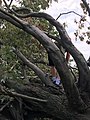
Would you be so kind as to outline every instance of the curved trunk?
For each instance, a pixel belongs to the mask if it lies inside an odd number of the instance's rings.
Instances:
[[[46,13],[31,13],[25,16],[18,16],[21,17],[27,17],[31,16],[32,17],[37,17],[44,18],[50,22],[53,26],[55,26],[59,33],[61,39],[58,39],[58,42],[71,54],[75,61],[79,70],[79,73],[81,77],[82,75],[82,80],[80,76],[79,80],[79,84],[80,88],[82,91],[82,93],[85,89],[88,93],[90,97],[90,74],[89,69],[87,65],[86,61],[83,56],[76,48],[72,43],[70,38],[67,33],[64,27],[57,21],[52,17]]]
[[[36,27],[34,26],[29,25],[28,23],[24,22],[17,18],[9,14],[4,11],[0,10],[0,15],[1,15],[0,17],[10,22],[18,27],[22,29],[28,33],[32,35],[45,47],[48,52],[50,52],[50,55],[52,59],[55,64],[55,66],[62,80],[63,85],[69,102],[72,107],[78,109],[76,110],[81,110],[81,111],[86,109],[86,106],[80,97],[80,95],[76,86],[74,82],[74,79],[72,75],[69,70],[68,66],[65,60],[65,59],[59,49],[51,40],[46,34]],[[62,29],[63,27],[59,25],[59,22],[56,27],[58,27],[58,31],[59,31],[63,41],[62,42],[63,45],[64,38],[66,43],[69,42],[71,44],[72,44],[68,39],[66,35],[66,31]],[[55,25],[58,22],[53,19],[54,20],[50,22]],[[79,64],[82,65],[84,64],[80,61],[80,60],[79,58]],[[87,73],[88,72],[87,65],[86,68],[87,71],[84,71]],[[72,49],[69,48],[69,50],[66,46],[66,48],[68,51]],[[50,16],[49,18],[51,19]]]

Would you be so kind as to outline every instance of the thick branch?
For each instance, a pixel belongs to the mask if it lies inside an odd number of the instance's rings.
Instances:
[[[26,16],[27,17],[31,17],[29,16],[34,17],[42,17],[46,19],[52,24],[56,27],[60,34],[60,36],[62,39],[61,38],[62,42],[61,41],[63,48],[64,46],[66,50],[67,49],[74,58],[79,68],[83,66],[85,66],[85,73],[87,71],[88,73],[88,68],[86,62],[82,63],[80,59],[84,60],[85,62],[85,60],[81,54],[74,46],[70,41],[70,39],[67,33],[63,27],[62,25],[49,15],[45,13],[31,13]],[[77,54],[80,54],[80,56],[77,56]],[[82,58],[77,58],[77,57],[81,57]],[[20,20],[19,21],[20,23]],[[59,43],[59,40],[58,41]],[[72,50],[73,49],[75,50]]]
[[[0,17],[1,19],[5,19],[9,22],[16,26],[17,27],[21,28],[22,30],[23,28],[21,22],[21,20],[20,20],[16,17],[8,13],[1,9],[0,10]]]
[[[21,84],[17,83],[14,81],[12,81],[8,80],[4,85],[8,87],[8,88],[12,88],[13,89],[18,93],[19,93],[20,96],[17,96],[17,94],[14,95],[10,93],[10,94],[6,92],[6,94],[7,94],[13,97],[20,97],[24,100],[24,105],[25,103],[29,105],[27,106],[30,107],[32,111],[39,111],[37,112],[41,111],[43,114],[43,111],[46,115],[48,114],[50,116],[56,118],[54,119],[60,118],[58,119],[62,118],[60,119],[65,120],[69,117],[71,117],[71,113],[69,113],[69,112],[65,107],[63,103],[64,102],[62,98],[64,97],[63,94],[61,99],[61,96],[59,96],[52,94],[47,91],[46,91],[41,88],[35,86],[35,87],[31,85],[27,86],[25,86]],[[41,101],[34,99],[36,100],[32,99],[36,97],[39,98],[43,101],[45,102],[39,102]],[[26,95],[24,96],[29,96],[25,98],[26,97],[21,97],[22,94]],[[26,99],[30,96],[33,96],[29,98],[32,98],[30,99]],[[65,98],[64,99],[65,101]],[[67,104],[67,101],[66,102]]]
[[[59,33],[61,38],[61,42],[59,43],[62,43],[62,45],[69,53],[70,51],[70,53],[73,57],[74,58],[79,70],[80,76],[82,76],[83,74],[83,77],[79,80],[82,82],[79,82],[84,84],[79,84],[82,86],[79,86],[83,89],[81,90],[87,90],[90,94],[90,90],[89,87],[86,86],[88,81],[89,82],[90,82],[89,79],[90,78],[89,69],[87,65],[86,61],[83,56],[76,48],[72,43],[71,40],[63,26],[52,17],[46,13],[42,13],[38,12],[40,13],[31,13],[25,16],[28,17],[37,17],[44,18],[50,22],[51,24],[55,26]],[[59,40],[57,41],[59,42]]]
[[[52,58],[52,59],[59,74],[62,80],[63,85],[69,102],[72,107],[78,109],[76,110],[81,110],[81,111],[86,109],[86,106],[80,97],[78,90],[74,82],[74,78],[69,70],[69,68],[65,59],[59,49],[51,40],[46,34],[36,27],[34,26],[29,25],[29,24],[22,21],[21,21],[15,17],[15,20],[19,22],[19,26],[18,27],[22,29],[28,33],[34,36],[46,49],[49,53],[51,58]],[[62,41],[63,39],[62,43],[65,48],[72,53],[71,50],[73,51],[72,49],[68,48],[69,47],[73,46],[65,30],[61,24],[54,19],[49,15],[44,13],[33,13],[31,14],[30,15],[30,16],[37,17],[42,17],[47,19],[52,24],[56,27],[60,34]],[[3,20],[4,19],[12,23],[13,24],[15,24],[14,17],[13,15],[13,18],[8,15],[4,12],[3,11],[4,16]],[[7,18],[7,15],[10,19],[12,18],[11,22],[9,19],[5,18],[5,15]],[[78,61],[81,63],[83,63],[80,60]],[[84,72],[88,72],[88,70],[86,69],[87,71]],[[1,13],[2,15],[2,10]],[[80,55],[79,57],[81,57]],[[68,47],[67,46],[68,44]],[[85,63],[84,64],[85,66]]]
[[[13,0],[10,1],[9,6],[5,0],[3,0],[4,3],[7,8],[9,9],[13,1]]]
[[[59,119],[57,120],[61,119],[59,120],[82,120],[80,119],[84,120],[88,120],[90,119],[85,119],[85,116],[88,116],[86,115],[79,114],[79,116],[76,112],[75,115],[72,110],[72,113],[70,109],[70,112],[67,106],[67,101],[64,95],[65,94],[59,95],[61,96],[54,94],[49,93],[51,92],[46,91],[41,88],[35,86],[35,87],[31,85],[27,86],[25,86],[21,84],[19,84],[14,81],[9,81],[8,79],[4,85],[8,86],[9,88],[13,88],[17,93],[26,95],[27,96],[32,96],[32,98],[35,97],[40,98],[42,100],[47,100],[43,102],[41,102],[36,100],[34,101],[33,99],[31,100],[21,97],[23,100],[24,104],[28,105],[28,108],[30,108],[30,110],[38,112],[42,113],[40,114],[44,113],[45,115],[55,119],[55,120]]]
[[[41,79],[44,84],[45,82],[45,85],[49,86],[53,86],[52,82],[48,79],[50,78],[47,78],[43,71],[40,69],[34,64],[29,61],[20,51],[14,48],[12,48],[14,53],[21,59],[24,63],[25,64],[35,72],[37,76]]]

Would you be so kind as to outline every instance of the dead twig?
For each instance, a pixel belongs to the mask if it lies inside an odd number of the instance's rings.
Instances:
[[[9,101],[4,105],[0,108],[0,111],[1,113],[4,109],[5,108],[11,103],[13,99],[12,99]]]
[[[12,97],[18,97],[31,101],[29,100],[33,100],[38,102],[42,102],[46,103],[48,101],[46,100],[41,99],[33,97],[32,97],[25,95],[17,93],[18,92],[13,92],[4,88],[1,84],[0,87],[1,85],[0,89],[0,93],[1,91],[4,95],[8,95]]]

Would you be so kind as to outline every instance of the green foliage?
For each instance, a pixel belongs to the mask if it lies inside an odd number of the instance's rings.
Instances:
[[[86,8],[84,4],[81,2],[80,4],[82,9],[83,9],[84,14],[87,14]]]
[[[4,44],[4,47],[3,45],[0,51],[1,53],[0,52],[1,60],[1,66],[0,64],[1,68],[0,73],[1,79],[8,79],[17,80],[21,81],[19,80],[25,77],[23,75],[22,64],[23,64],[11,50],[12,45],[13,46],[18,48],[25,56],[27,58],[33,62],[36,61],[40,60],[47,61],[47,54],[45,50],[37,40],[28,34],[12,25],[9,23],[6,22],[4,23],[5,27],[1,28],[0,32],[1,36],[1,39]],[[47,69],[48,68],[41,64],[35,64],[43,70]],[[28,68],[26,71],[28,76],[30,76],[34,73],[30,70],[30,68],[28,73]],[[37,25],[41,23],[37,22]],[[42,22],[43,24],[43,20],[41,20]]]
[[[79,21],[75,20],[74,22],[77,24],[78,28],[75,32],[74,35],[75,33],[76,40],[79,39],[82,41],[88,39],[90,39],[90,30],[89,32],[90,28],[90,24],[87,18],[88,18],[88,12],[84,4],[83,3],[82,1],[80,4],[80,5],[83,11],[84,15],[85,16],[81,16]]]
[[[45,65],[37,63],[36,61],[43,61],[47,63],[47,53],[43,46],[33,37],[32,36],[17,28],[11,24],[5,21],[0,21],[0,38],[3,43],[4,44],[0,50],[0,68],[1,66],[0,73],[0,77],[2,80],[9,79],[14,80],[18,80],[20,83],[24,77],[23,68],[23,64],[21,60],[13,53],[11,49],[12,47],[13,46],[18,48],[25,56],[27,58],[32,62],[36,64],[39,67],[45,72],[49,71],[48,70],[48,67]],[[40,29],[47,32],[57,35],[57,31],[51,26],[50,25],[47,21],[43,19],[33,18],[26,18],[24,20],[31,24],[36,26]],[[23,0],[22,2],[22,6],[28,7],[32,9],[32,11],[40,11],[41,9],[45,9],[50,6],[49,5],[50,0]],[[34,72],[26,67],[25,69],[26,73],[26,75],[30,77],[30,76],[34,75]]]
[[[31,10],[37,12],[35,11],[40,11],[42,9],[46,9],[46,7],[49,7],[49,0],[45,1],[47,0],[23,0],[22,3],[22,5],[26,6],[24,7],[29,7]]]
[[[41,9],[45,9],[44,10],[49,7],[49,6],[52,2],[52,0],[22,0],[21,4],[22,6],[29,7],[31,10],[37,12],[35,11],[40,11]],[[59,1],[57,0],[53,0],[57,2]]]

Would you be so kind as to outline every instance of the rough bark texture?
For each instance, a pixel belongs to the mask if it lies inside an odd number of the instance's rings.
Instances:
[[[54,88],[54,86],[50,80],[51,79],[47,78],[46,74],[34,64],[29,61],[20,51],[14,48],[13,47],[13,51],[24,63],[24,64],[31,68],[35,73],[42,81],[45,85],[49,86],[53,86]]]
[[[60,42],[65,49],[70,52],[70,53],[75,60],[76,63],[79,70],[79,73],[81,77],[82,75],[82,79],[80,76],[79,81],[81,81],[80,84],[80,88],[83,92],[83,89],[88,91],[88,93],[90,93],[89,89],[90,87],[88,86],[90,83],[90,79],[89,81],[90,75],[90,73],[86,62],[83,56],[76,48],[72,43],[71,40],[63,26],[49,15],[45,13],[30,13],[29,16],[36,17],[42,17],[48,20],[51,24],[55,26],[59,33],[61,38],[60,40],[58,38],[58,42],[60,41]],[[89,84],[86,83],[88,82]]]
[[[13,117],[11,117],[10,120],[16,119],[17,116],[17,120],[21,120],[22,115],[21,114],[22,112],[23,116],[25,115],[25,117],[29,117],[29,120],[31,116],[28,116],[29,114],[33,112],[34,117],[42,117],[42,118],[46,117],[51,118],[57,120],[89,120],[88,118],[90,117],[90,111],[82,115],[83,114],[79,114],[68,107],[68,102],[66,98],[66,96],[64,92],[62,93],[59,88],[55,89],[54,89],[51,87],[46,87],[42,85],[35,83],[32,84],[32,83],[26,85],[22,85],[15,82],[11,81],[8,80],[4,85],[8,87],[9,89],[11,88],[15,90],[13,92],[6,89],[5,87],[0,89],[0,92],[3,92],[3,94],[8,95],[15,98],[9,103],[8,107],[6,106],[2,112],[2,114],[6,117],[10,117],[7,114],[11,114],[9,115]],[[9,108],[6,115],[6,112],[6,111],[9,106]],[[24,112],[28,112],[28,114],[26,115],[24,113]],[[11,106],[13,106],[13,110]],[[13,111],[10,113],[8,112]],[[32,98],[29,98],[30,97]]]
[[[36,27],[31,25],[8,13],[0,9],[0,18],[5,20],[11,23],[17,27],[21,29],[35,37],[45,48],[50,55],[61,78],[64,89],[64,94],[62,95],[60,94],[59,87],[58,89],[51,84],[47,77],[47,81],[46,82],[45,74],[38,68],[29,61],[22,55],[15,51],[14,51],[19,57],[28,67],[32,68],[39,78],[43,81],[46,86],[41,85],[43,84],[37,85],[32,85],[30,84],[26,86],[15,83],[8,81],[4,85],[15,90],[15,92],[8,91],[1,88],[1,92],[4,94],[8,94],[10,96],[15,97],[15,104],[13,100],[12,105],[13,107],[14,105],[15,111],[12,110],[12,107],[10,107],[10,113],[13,117],[13,119],[18,120],[23,119],[22,110],[23,106],[27,108],[30,113],[30,111],[35,112],[33,111],[38,112],[37,111],[41,114],[47,114],[45,115],[54,118],[52,119],[69,120],[88,120],[89,116],[89,111],[87,114],[87,118],[86,115],[77,114],[79,113],[73,111],[74,110],[80,112],[84,112],[89,108],[86,108],[90,105],[89,100],[90,102],[90,72],[86,62],[83,56],[75,47],[72,43],[67,33],[61,24],[54,19],[49,15],[44,13],[32,13],[27,16],[36,17],[42,17],[49,21],[53,26],[55,26],[59,33],[61,39],[58,38],[57,41],[59,43],[72,55],[75,60],[76,63],[79,71],[79,87],[81,91],[81,94],[79,91],[75,83],[75,79],[70,70],[64,57],[58,47],[52,42],[50,37],[49,37],[42,31]],[[87,104],[85,98],[85,97],[87,94],[88,100]],[[71,113],[71,109],[68,108],[70,107],[74,108]],[[29,98],[31,97],[36,97],[34,98]],[[17,101],[19,102],[19,105],[18,105]],[[68,103],[67,101],[68,98]],[[16,102],[16,107],[15,105]],[[18,107],[18,106],[19,106],[19,110]]]

